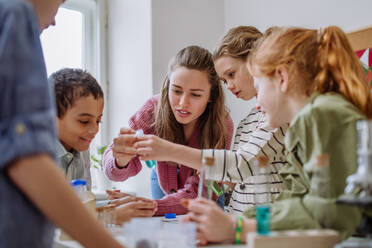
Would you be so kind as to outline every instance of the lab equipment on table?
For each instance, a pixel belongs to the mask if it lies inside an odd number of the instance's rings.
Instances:
[[[115,205],[111,204],[107,204],[109,205],[98,207],[96,208],[97,214],[97,218],[100,223],[106,228],[109,229],[115,227],[116,221],[116,216]]]
[[[339,200],[340,203],[344,203],[349,204],[363,206],[372,206],[372,139],[372,122],[368,120],[359,120],[356,125],[358,137],[357,154],[358,168],[356,173],[351,175],[347,179],[347,185],[345,189],[345,193]]]
[[[161,218],[135,218],[124,224],[122,233],[125,237],[125,243],[128,247],[143,248],[143,247],[150,248],[196,248],[196,224],[191,222],[185,223],[169,223],[161,221]]]
[[[256,212],[257,232],[258,235],[268,235],[270,232],[270,208],[269,204],[273,202],[271,191],[271,171],[268,164],[269,160],[268,157],[260,155],[256,159],[254,165],[258,167],[258,173],[257,178],[262,182],[261,187],[257,188],[257,192],[254,192],[254,199]]]
[[[154,160],[146,160],[145,163],[148,168],[152,168],[157,165],[157,162]],[[144,133],[142,129],[138,129],[137,131],[136,129],[135,136],[139,137],[143,137],[144,135]]]
[[[200,170],[199,177],[200,178],[198,188],[198,198],[203,197],[207,199],[212,199],[213,192],[215,193],[217,197],[221,196],[224,193],[222,187],[216,181],[207,179],[206,176],[205,168],[208,166],[213,166],[214,164],[214,157],[204,157],[202,162],[202,166]]]
[[[357,133],[358,137],[357,142],[357,158],[358,168],[356,173],[351,175],[347,179],[347,185],[345,188],[344,194],[337,200],[337,203],[344,204],[353,205],[368,209],[372,207],[372,120],[359,120],[356,125]],[[372,237],[372,218],[364,215],[361,225],[357,230],[358,235],[363,236]]]

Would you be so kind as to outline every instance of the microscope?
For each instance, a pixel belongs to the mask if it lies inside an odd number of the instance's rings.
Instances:
[[[356,173],[351,175],[347,179],[347,185],[343,194],[337,201],[337,203],[358,206],[362,208],[372,208],[372,120],[359,120],[356,125],[358,138],[357,153],[358,168]],[[372,238],[372,218],[370,217],[364,216],[361,225],[357,230],[357,234],[365,237]]]

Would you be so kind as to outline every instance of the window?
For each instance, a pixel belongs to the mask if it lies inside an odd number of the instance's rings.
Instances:
[[[41,38],[48,74],[48,75],[64,67],[76,67],[86,69],[96,77],[99,76],[98,67],[99,69],[98,52],[98,26],[95,22],[97,14],[97,8],[95,0],[68,0],[59,10],[56,17],[57,25],[46,30],[42,33]]]
[[[82,43],[83,37],[83,15],[80,11],[64,8],[60,8],[57,14],[56,19],[57,26],[51,27],[42,33],[41,38],[47,69],[48,75],[64,67],[81,68],[86,68],[83,58],[83,54],[84,44]]]
[[[56,16],[56,21],[57,25],[44,30],[41,36],[41,41],[44,53],[48,75],[58,70],[66,67],[79,68],[85,69],[89,72],[97,79],[106,95],[106,81],[105,38],[99,38],[106,36],[105,25],[106,27],[106,1],[102,0],[67,0],[60,8]],[[100,127],[100,131],[94,140],[93,147],[108,142],[103,142],[103,138],[107,132],[104,128],[109,125],[104,125]],[[104,113],[103,123],[108,122],[108,114]]]

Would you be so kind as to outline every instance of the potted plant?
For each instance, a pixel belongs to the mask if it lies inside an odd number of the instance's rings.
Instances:
[[[100,145],[102,146],[98,146],[94,149],[95,153],[91,154],[90,160],[91,158],[91,164],[93,169],[92,173],[93,181],[93,187],[99,192],[105,191],[105,190],[110,188],[111,186],[111,181],[106,177],[104,172],[103,169],[103,164],[102,166],[104,152],[105,152],[108,146],[106,145]]]

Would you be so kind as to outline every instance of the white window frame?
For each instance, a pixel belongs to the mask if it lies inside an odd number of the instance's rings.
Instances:
[[[105,94],[105,109],[108,109],[108,103],[107,99],[108,93],[107,66],[107,46],[106,48],[107,40],[107,4],[106,0],[68,0],[61,6],[64,8],[81,12],[83,15],[83,26],[82,49],[82,66],[96,78],[100,84]],[[105,111],[103,118],[103,124],[100,129],[100,134],[95,139],[95,143],[98,145],[108,143],[108,124],[109,118],[108,111]]]

